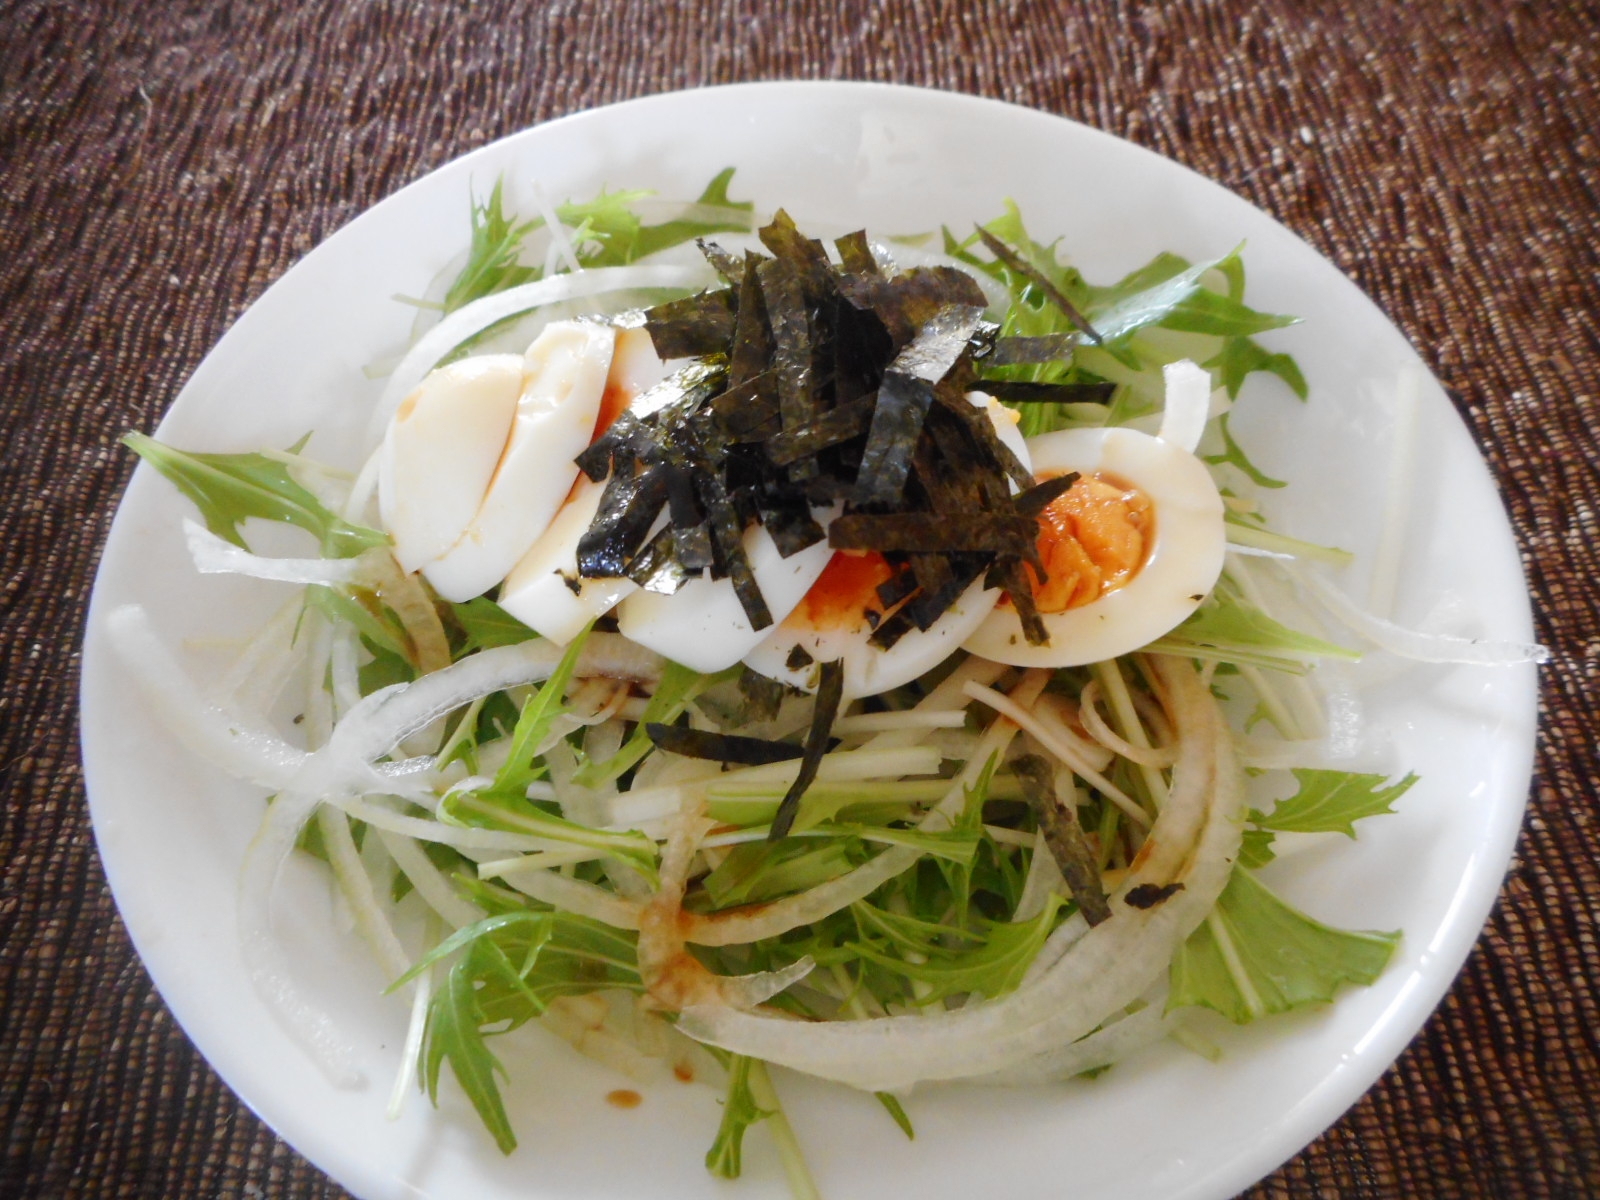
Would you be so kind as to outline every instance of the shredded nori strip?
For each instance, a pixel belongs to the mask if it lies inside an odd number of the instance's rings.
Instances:
[[[744,261],[717,243],[704,238],[696,238],[695,243],[709,264],[730,284],[737,286],[744,274]]]
[[[744,522],[715,476],[702,475],[697,478],[697,490],[706,509],[712,538],[721,570],[731,581],[736,595],[753,630],[765,629],[773,624],[773,618],[751,570],[743,545]]]
[[[909,375],[887,374],[878,390],[876,406],[852,495],[854,505],[894,505],[898,503],[912,464],[908,451],[921,435],[923,423],[935,397],[933,387],[926,381]]]
[[[792,648],[786,659],[785,666],[790,671],[797,672],[813,664],[814,660],[813,656],[797,643]]]
[[[1037,518],[1057,499],[1071,489],[1081,476],[1076,472],[1068,472],[1041,482],[1014,497],[1013,506],[1020,514]]]
[[[1185,886],[1182,882],[1173,882],[1165,885],[1145,884],[1137,886],[1129,890],[1124,899],[1129,906],[1142,910],[1148,910],[1164,902]]]
[[[755,378],[767,370],[771,355],[772,341],[758,271],[762,257],[748,252],[743,263],[739,286],[738,307],[729,354],[729,380],[730,390]]]
[[[645,325],[658,356],[664,360],[712,355],[726,352],[735,330],[736,293],[732,289],[724,288],[657,305],[645,311]]]
[[[744,717],[746,722],[770,720],[778,715],[786,689],[783,683],[753,670],[745,666],[741,671],[738,682],[738,689],[745,702]]]
[[[839,253],[843,268],[847,273],[872,275],[881,273],[864,230],[858,230],[835,239],[835,245]]]
[[[806,740],[800,768],[795,780],[781,800],[769,831],[768,841],[779,840],[786,836],[793,825],[803,795],[815,778],[831,738],[831,731],[841,705],[844,674],[842,660],[835,659],[821,664],[811,725]]]
[[[980,226],[977,231],[985,247],[1009,269],[1024,276],[1067,316],[1070,322],[1099,346],[1104,340],[1087,319],[1053,282],[1001,240]]]
[[[580,576],[586,578],[625,577],[630,562],[642,548],[650,528],[666,501],[666,475],[661,468],[655,466],[637,475],[613,474],[603,493],[595,519],[579,540],[576,557]]]
[[[661,529],[629,563],[626,577],[648,592],[670,595],[676,593],[690,577],[677,552],[675,532],[670,525]]]
[[[1026,754],[1013,759],[1011,765],[1022,786],[1024,794],[1073,897],[1088,924],[1094,926],[1110,917],[1111,913],[1093,852],[1088,845],[1075,812],[1061,803],[1054,783],[1054,773],[1043,758],[1034,754]]]
[[[991,352],[984,360],[984,368],[1019,365],[1037,365],[1069,361],[1081,341],[1077,333],[1058,333],[1034,337],[1026,336],[1009,336],[996,339]]]
[[[779,405],[784,427],[791,428],[804,424],[816,415],[817,407],[814,399],[811,331],[799,274],[787,261],[776,259],[761,262],[757,272],[771,328],[774,346],[772,361],[777,373]]]
[[[818,454],[825,449],[866,433],[872,423],[877,401],[876,395],[842,405],[808,422],[784,430],[768,439],[765,447],[767,455],[774,464],[781,466]]]
[[[647,735],[658,748],[686,757],[743,765],[763,765],[802,758],[806,749],[797,745],[760,738],[711,732],[651,722],[645,726]]]
[[[829,545],[839,550],[877,550],[881,552],[930,553],[988,552],[997,554],[1024,555],[1037,538],[1036,522],[1008,511],[982,513],[922,513],[851,514],[838,517],[829,527]]]

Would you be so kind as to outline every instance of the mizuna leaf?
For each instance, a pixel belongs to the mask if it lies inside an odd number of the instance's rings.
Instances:
[[[1208,1007],[1240,1025],[1269,1014],[1331,1001],[1341,984],[1371,984],[1385,968],[1401,935],[1397,932],[1346,931],[1323,924],[1281,900],[1249,870],[1236,867],[1212,914],[1187,940],[1171,964],[1169,1010],[1186,1006]]]
[[[1418,780],[1416,774],[1408,774],[1397,782],[1386,786],[1385,776],[1318,769],[1295,769],[1292,773],[1300,785],[1295,794],[1277,802],[1269,814],[1252,809],[1249,818],[1259,829],[1281,832],[1340,832],[1355,838],[1354,822],[1364,817],[1393,812],[1392,804]]]

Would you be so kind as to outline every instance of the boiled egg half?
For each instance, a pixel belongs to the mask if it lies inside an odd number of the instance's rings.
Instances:
[[[1057,667],[1086,664],[1134,651],[1165,634],[1191,615],[1214,587],[1224,562],[1225,536],[1222,500],[1206,466],[1185,446],[1127,427],[1062,430],[1028,440],[1033,472],[1041,480],[1076,472],[1080,479],[1040,515],[1039,550],[1048,575],[1042,581],[1028,568],[1049,644],[1029,644],[1014,606],[1007,599],[996,605],[963,645],[968,651],[995,661],[1027,667]]]

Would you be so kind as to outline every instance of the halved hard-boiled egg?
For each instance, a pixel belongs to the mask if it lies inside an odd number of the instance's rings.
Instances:
[[[1191,615],[1213,588],[1223,565],[1225,538],[1222,500],[1206,466],[1184,446],[1125,427],[1064,430],[1029,439],[1032,469],[1041,480],[1076,472],[1080,479],[1041,514],[1038,547],[1047,575],[1042,581],[1028,568],[1036,605],[1050,640],[1045,646],[1028,643],[1014,605],[1003,599],[965,641],[964,649],[992,660],[1020,666],[1058,667],[1091,663],[1133,651],[1162,636]]]
[[[591,442],[606,388],[617,331],[606,325],[565,320],[545,327],[523,356],[491,355],[469,358],[434,371],[401,404],[387,430],[379,464],[379,509],[403,569],[421,572],[445,600],[465,601],[499,583],[546,529],[570,491],[578,471],[573,460]]]

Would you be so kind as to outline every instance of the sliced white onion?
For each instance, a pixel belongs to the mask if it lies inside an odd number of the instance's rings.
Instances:
[[[1549,661],[1551,651],[1543,645],[1425,633],[1405,628],[1366,611],[1318,573],[1293,563],[1283,563],[1282,567],[1313,594],[1335,618],[1378,647],[1390,653],[1419,662],[1485,665],[1506,665],[1525,662],[1542,663]]]
[[[314,795],[281,793],[272,800],[241,865],[238,899],[238,923],[242,961],[254,988],[284,1027],[308,1052],[330,1081],[340,1088],[359,1088],[366,1080],[356,1065],[354,1050],[328,1014],[309,1001],[294,983],[286,952],[271,927],[271,894],[279,871],[293,849],[302,827],[319,803]]]
[[[361,582],[367,575],[365,558],[276,558],[257,555],[214,534],[193,519],[185,517],[182,523],[188,548],[196,569],[203,574],[233,574],[270,581],[279,581],[304,585],[319,584],[331,586]]]
[[[402,741],[453,710],[492,692],[547,679],[561,659],[562,649],[539,639],[488,649],[410,683],[395,685],[370,694],[340,721],[326,744],[300,768],[298,787],[329,797],[398,789],[375,782],[371,764],[393,750]],[[658,680],[664,660],[614,634],[595,633],[585,644],[574,673],[579,677],[598,675],[638,681]]]
[[[1212,387],[1210,373],[1187,359],[1164,366],[1165,404],[1157,437],[1192,454],[1198,445],[1208,419]]]
[[[1028,1059],[1009,1068],[969,1078],[966,1082],[998,1086],[1021,1086],[1059,1081],[1119,1062],[1135,1052],[1164,1038],[1179,1019],[1164,1012],[1164,997],[1112,1021],[1082,1038]]]
[[[105,620],[111,648],[167,727],[188,749],[238,779],[277,791],[288,786],[311,756],[272,733],[249,726],[205,696],[157,636],[143,607],[129,604],[114,609]]]

